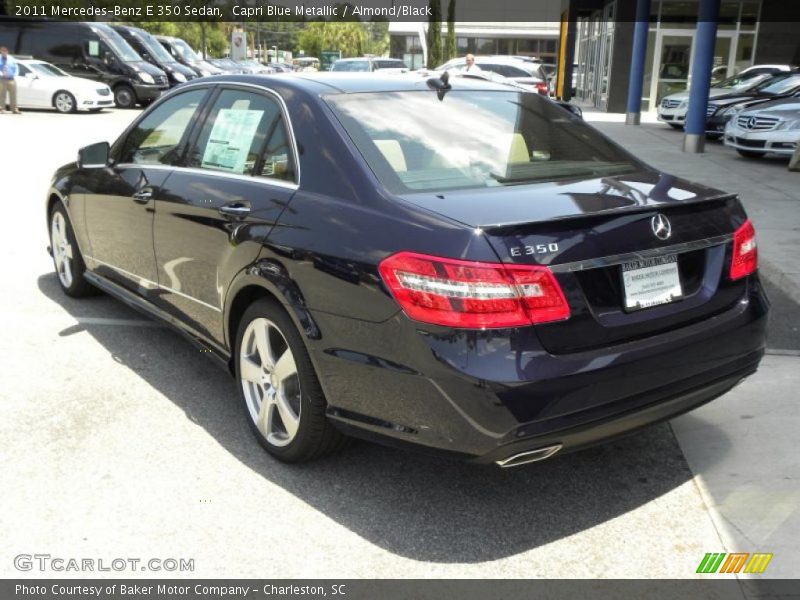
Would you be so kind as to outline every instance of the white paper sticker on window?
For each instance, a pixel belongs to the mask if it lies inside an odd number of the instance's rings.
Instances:
[[[237,173],[244,173],[249,152],[259,124],[263,115],[263,111],[255,110],[221,109],[218,113],[207,144],[205,150],[201,164],[202,167],[224,170]]]
[[[89,56],[95,57],[99,56],[99,42],[94,40],[88,40],[88,48]]]

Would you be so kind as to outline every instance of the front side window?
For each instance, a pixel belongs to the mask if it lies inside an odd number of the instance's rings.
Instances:
[[[181,140],[189,128],[207,91],[201,89],[182,93],[165,101],[145,116],[128,136],[122,146],[119,163],[175,165]]]
[[[326,102],[330,105],[370,167],[385,187],[393,193],[500,186],[631,173],[642,167],[636,160],[569,112],[537,94],[511,91],[454,90],[445,94],[441,102],[434,92],[424,91],[342,94],[326,96]]]
[[[294,181],[294,164],[282,114],[276,101],[262,94],[237,90],[223,90],[218,96],[198,138],[189,154],[188,166],[197,168],[290,181]]]

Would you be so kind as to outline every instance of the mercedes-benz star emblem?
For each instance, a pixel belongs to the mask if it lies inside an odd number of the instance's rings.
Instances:
[[[652,231],[657,238],[661,240],[666,240],[670,238],[671,234],[671,225],[667,217],[660,213],[652,217],[651,222]]]

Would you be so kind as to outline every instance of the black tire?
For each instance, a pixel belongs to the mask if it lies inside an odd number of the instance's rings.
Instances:
[[[136,103],[136,96],[133,88],[125,84],[120,84],[114,88],[114,100],[117,107],[126,109],[135,107]]]
[[[69,92],[65,90],[60,90],[53,95],[53,107],[59,112],[63,114],[73,113],[77,111],[77,103],[74,96]]]
[[[250,305],[243,314],[236,336],[234,351],[235,373],[238,393],[246,418],[258,441],[271,455],[286,463],[300,463],[320,459],[341,449],[347,443],[347,438],[333,426],[326,416],[327,402],[301,336],[287,313],[277,302],[271,299],[262,298]],[[259,428],[244,388],[250,384],[242,379],[242,346],[248,327],[256,321],[265,319],[275,326],[293,355],[299,389],[295,391],[299,396],[299,424],[293,438],[286,445],[280,446],[269,441]],[[263,403],[266,396],[261,396]]]
[[[707,133],[706,135],[707,139],[714,141],[716,141],[722,138],[723,134],[721,133]]]
[[[49,221],[49,232],[54,264],[59,285],[66,295],[77,298],[98,294],[98,290],[89,283],[85,278],[86,267],[78,247],[70,221],[63,203],[57,202],[51,211]],[[70,280],[65,282],[66,277],[62,276],[62,269],[59,265],[58,256],[59,251],[58,245],[58,234],[54,235],[56,215],[59,215],[64,227],[64,234],[71,249],[72,256],[69,260]]]
[[[672,128],[680,130],[683,129],[683,125],[675,123],[666,123]]]
[[[743,157],[750,159],[760,158],[764,156],[766,152],[752,151],[737,149],[737,152]]]

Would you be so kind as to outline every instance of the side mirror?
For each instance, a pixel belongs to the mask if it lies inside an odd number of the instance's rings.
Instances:
[[[102,168],[107,166],[109,162],[110,150],[110,144],[107,142],[100,142],[81,148],[78,152],[78,164],[79,168]]]

